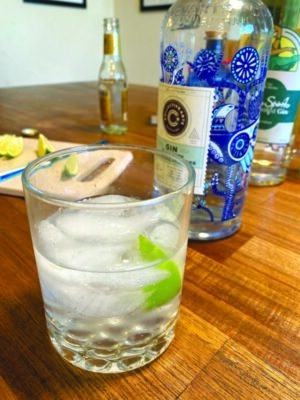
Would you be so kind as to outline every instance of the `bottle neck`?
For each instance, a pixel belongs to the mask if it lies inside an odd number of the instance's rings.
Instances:
[[[215,51],[216,53],[220,53],[224,52],[224,42],[225,34],[222,34],[217,32],[211,31],[207,31],[206,34],[206,49],[209,50]]]
[[[104,33],[104,41],[103,46],[104,52],[104,56],[110,56],[117,57],[115,58],[121,57],[120,36],[118,32],[111,32],[107,33]]]
[[[119,29],[119,20],[116,18],[107,18],[105,19],[104,20],[104,38],[103,49],[104,55],[105,57],[109,57],[120,58],[121,56],[120,36]]]

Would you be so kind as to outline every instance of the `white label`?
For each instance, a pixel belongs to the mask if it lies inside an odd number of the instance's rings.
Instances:
[[[300,65],[299,61],[300,49],[300,36],[296,31],[275,26],[275,32],[272,45],[269,64],[269,69],[264,92],[264,97],[261,110],[260,122],[257,141],[263,143],[285,145],[289,143],[291,138],[294,122],[298,106],[300,95]]]
[[[214,102],[215,89],[211,88],[178,86],[160,83],[159,87],[158,108],[157,147],[166,151],[184,158],[192,164],[196,173],[195,194],[203,194],[205,181],[209,141],[213,108]]]
[[[257,143],[285,145],[289,143],[291,138],[294,123],[278,123],[276,126],[268,130],[258,130]]]

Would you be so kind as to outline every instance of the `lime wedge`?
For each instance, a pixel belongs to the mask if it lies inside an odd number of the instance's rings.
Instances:
[[[52,152],[55,151],[54,147],[49,141],[46,137],[46,136],[40,133],[38,139],[38,144],[37,153],[38,157],[40,157]]]
[[[68,158],[64,166],[63,173],[64,176],[68,177],[72,177],[77,175],[79,171],[79,165],[78,158],[76,153],[72,153]]]
[[[156,261],[160,259],[165,259],[166,257],[166,253],[151,241],[144,235],[139,235],[139,248],[140,254],[143,260],[148,261]]]
[[[24,142],[22,137],[16,137],[16,136],[11,138],[7,145],[7,156],[13,158],[18,156],[23,152],[24,146]]]
[[[168,272],[168,276],[160,281],[148,285],[143,288],[143,292],[148,295],[142,307],[146,311],[150,311],[165,304],[174,298],[178,294],[181,289],[182,281],[179,269],[176,263],[171,260],[165,260],[153,268]],[[165,252],[157,246],[144,235],[139,235],[139,248],[142,259],[146,261],[158,261],[166,258]]]

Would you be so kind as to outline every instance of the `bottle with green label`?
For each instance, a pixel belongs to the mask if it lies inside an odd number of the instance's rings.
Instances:
[[[252,167],[250,183],[254,185],[268,186],[282,183],[286,176],[290,159],[293,137],[292,133],[300,96],[300,0],[264,0],[273,16],[274,30],[267,77],[261,111],[259,128]]]

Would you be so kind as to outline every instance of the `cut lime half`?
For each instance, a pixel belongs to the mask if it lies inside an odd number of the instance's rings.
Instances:
[[[1,136],[0,137],[0,156],[3,156],[13,158],[18,156],[23,152],[24,146],[24,142],[22,137],[19,137],[13,134],[5,134]]]
[[[6,134],[5,134],[0,137],[0,156],[6,156],[7,152],[7,147],[12,135]]]
[[[7,156],[13,158],[18,156],[23,152],[24,146],[24,142],[22,137],[17,137],[15,136],[8,142],[7,147]]]
[[[181,290],[182,281],[180,271],[178,266],[173,260],[166,260],[167,256],[164,251],[144,235],[139,235],[139,250],[142,259],[146,261],[157,261],[161,260],[163,261],[153,268],[168,272],[168,276],[157,282],[148,285],[143,288],[143,292],[147,295],[147,297],[142,306],[144,310],[149,311],[161,306],[172,300]]]

